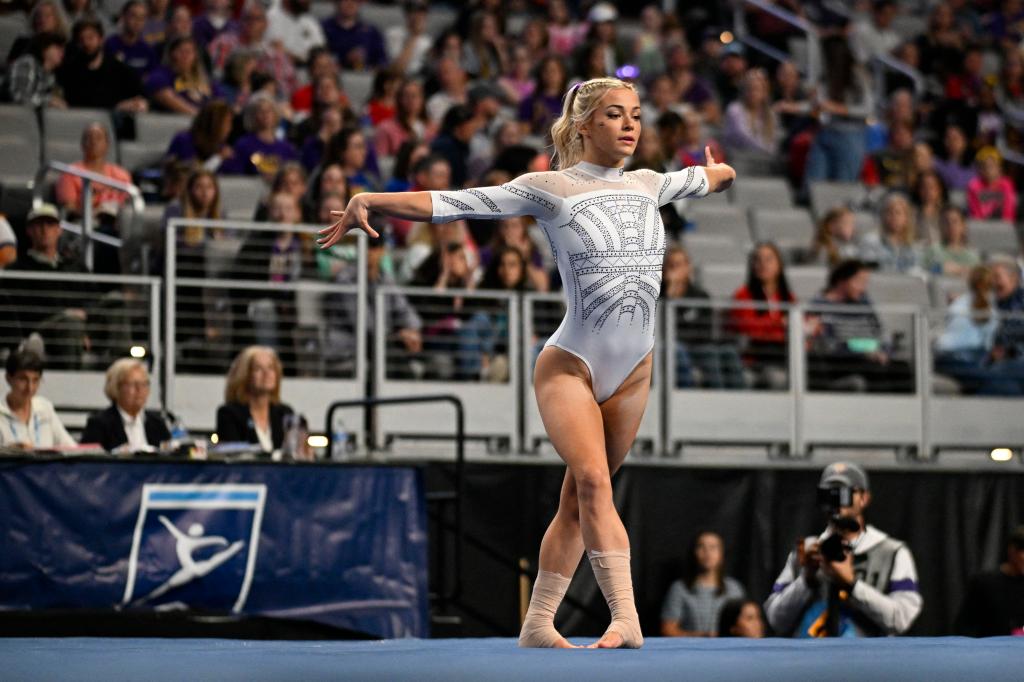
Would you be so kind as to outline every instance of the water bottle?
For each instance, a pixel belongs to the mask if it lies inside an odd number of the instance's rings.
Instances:
[[[180,419],[175,416],[171,415],[172,422],[171,420],[170,432],[172,441],[175,441],[180,443],[189,439],[189,432]]]
[[[341,420],[337,420],[334,425],[331,443],[331,459],[337,461],[343,461],[348,458],[349,450],[349,433]]]

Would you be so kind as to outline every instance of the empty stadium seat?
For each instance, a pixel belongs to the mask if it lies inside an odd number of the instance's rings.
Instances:
[[[846,206],[855,207],[864,203],[868,192],[860,182],[835,182],[821,181],[811,183],[809,188],[811,208],[816,217],[820,218],[830,209],[837,206]]]
[[[405,17],[401,4],[387,5],[376,3],[363,3],[360,12],[360,19],[364,22],[378,28],[382,34],[390,27],[395,26],[401,26],[405,24]]]
[[[747,245],[751,243],[752,237],[750,229],[748,212],[743,208],[726,204],[714,204],[700,200],[689,205],[685,213],[687,219],[693,221],[697,233],[703,236],[711,236],[728,237],[738,244]]]
[[[971,219],[967,221],[969,243],[984,254],[1001,253],[1016,255],[1020,252],[1020,244],[1014,224],[1006,221],[998,220],[989,220]]]
[[[702,286],[713,299],[730,299],[734,292],[744,284],[746,275],[746,264],[725,264],[719,263],[706,265],[699,267],[699,281]]]
[[[265,192],[265,185],[261,178],[254,176],[224,176],[219,178],[221,205],[226,214],[234,218],[241,216],[244,210],[245,219],[250,219],[255,212],[258,204]]]
[[[758,241],[771,241],[784,250],[807,249],[811,243],[815,232],[814,224],[808,211],[804,209],[786,209],[756,208],[751,210],[751,219],[752,231]]]
[[[873,302],[879,304],[908,304],[925,308],[929,306],[931,301],[928,282],[925,277],[916,275],[875,272],[871,274],[869,279],[868,294]]]
[[[790,188],[786,180],[776,177],[744,177],[730,189],[733,203],[742,207],[759,208],[773,208],[784,209],[791,208],[793,204]]]
[[[799,302],[808,302],[822,292],[827,283],[828,269],[822,266],[796,266],[785,269],[786,277],[792,293]]]
[[[745,264],[747,257],[748,248],[744,245],[738,244],[730,238],[716,235],[705,235],[690,233],[684,236],[684,243],[690,255],[691,261],[694,265],[723,264]]]
[[[937,275],[933,275],[929,281],[929,287],[932,306],[939,309],[944,309],[958,296],[968,291],[967,278]]]
[[[45,156],[48,161],[56,161],[68,164],[74,163],[82,160],[82,154],[79,142],[72,142],[65,140],[54,140],[47,137],[45,145]],[[117,155],[116,150],[113,150],[109,156],[112,160]]]
[[[119,155],[122,166],[131,172],[158,164],[162,159],[165,151],[159,147],[142,144],[135,142],[121,142],[119,145]]]
[[[357,112],[361,111],[369,98],[371,93],[374,76],[372,72],[343,71],[342,76],[342,83],[343,89],[349,100],[351,106]]]
[[[33,180],[40,164],[40,131],[35,111],[30,108],[14,105],[2,105],[0,109],[0,148],[4,149],[0,157],[0,183],[7,185],[26,185]]]
[[[140,113],[135,116],[136,143],[150,147],[158,147],[163,151],[167,149],[170,142],[174,135],[190,127],[192,118],[185,115],[157,113]]]
[[[0,16],[0,55],[5,60],[10,52],[11,48],[18,37],[25,35],[30,33],[28,22],[24,14],[10,14],[5,16]]]

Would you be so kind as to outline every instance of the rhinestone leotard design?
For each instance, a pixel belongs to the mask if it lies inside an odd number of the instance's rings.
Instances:
[[[549,240],[566,292],[567,312],[558,329],[546,342],[578,356],[589,369],[595,398],[599,403],[607,400],[653,348],[655,316],[665,249],[665,234],[658,207],[686,197],[705,197],[709,184],[703,167],[693,167],[667,174],[646,170],[628,172],[582,162],[566,170],[527,174],[503,185],[455,191],[432,192],[433,222],[446,222],[462,218],[499,218],[526,215],[535,217]]]

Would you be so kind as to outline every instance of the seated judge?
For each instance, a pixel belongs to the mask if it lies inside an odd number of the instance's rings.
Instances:
[[[134,358],[123,358],[115,361],[107,370],[104,392],[111,401],[111,406],[90,416],[81,437],[81,443],[98,443],[107,451],[120,453],[155,452],[161,444],[172,439],[164,418],[157,412],[144,410],[150,396],[150,377],[144,364]]]
[[[228,373],[224,404],[217,409],[216,428],[219,443],[231,443],[244,442],[258,445],[267,454],[281,449],[286,431],[285,418],[293,413],[292,407],[280,402],[280,386],[282,374],[282,365],[276,352],[269,347],[254,345],[242,350],[232,363]]]

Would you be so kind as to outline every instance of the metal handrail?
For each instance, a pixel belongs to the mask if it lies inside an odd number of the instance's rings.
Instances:
[[[821,70],[820,61],[820,48],[818,38],[818,27],[809,21],[765,0],[744,0],[734,5],[734,33],[741,41],[764,52],[774,59],[778,59],[779,55],[763,50],[763,44],[755,37],[750,36],[746,28],[743,14],[744,6],[752,6],[763,11],[803,32],[806,36],[808,43],[807,65],[805,77],[805,82],[809,85],[815,85],[818,81]]]
[[[99,184],[123,192],[129,196],[133,214],[133,220],[141,216],[145,208],[145,203],[140,189],[133,184],[121,182],[107,176],[71,166],[62,162],[51,160],[41,166],[36,174],[33,192],[33,205],[37,206],[42,203],[43,181],[51,170],[78,177],[83,180],[83,192],[82,197],[83,207],[81,233],[86,238],[82,253],[83,265],[89,272],[93,269],[93,241],[101,241],[118,247],[107,240],[99,239],[93,232],[92,184]],[[66,229],[69,224],[62,222],[62,226]]]
[[[443,502],[450,501],[454,504],[455,546],[455,564],[454,579],[450,591],[444,591],[443,577],[439,597],[442,602],[458,600],[462,587],[462,562],[464,535],[462,516],[462,504],[465,486],[465,411],[461,398],[451,394],[430,395],[399,397],[368,397],[361,399],[332,402],[328,408],[325,421],[325,433],[333,433],[333,416],[339,409],[361,407],[364,411],[371,407],[386,405],[401,405],[444,402],[450,403],[455,409],[456,425],[455,491],[448,493],[431,496],[434,500]],[[439,542],[439,563],[443,563],[443,543]]]

